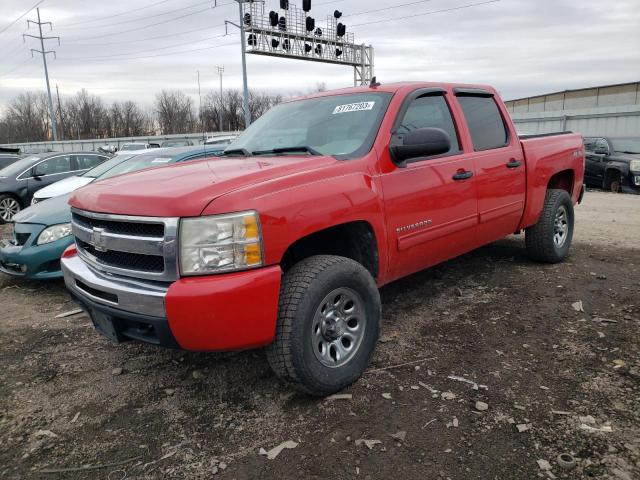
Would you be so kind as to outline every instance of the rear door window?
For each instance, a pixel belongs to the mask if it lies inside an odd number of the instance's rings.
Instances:
[[[82,155],[76,155],[75,157],[77,165],[76,165],[75,169],[80,170],[86,170],[94,167],[100,164],[105,158],[105,157],[93,154],[88,154]]]
[[[50,175],[65,173],[71,171],[71,159],[69,155],[59,156],[53,157],[42,162],[36,166],[36,171],[39,176]]]
[[[463,111],[472,139],[474,150],[478,151],[499,148],[508,145],[508,132],[502,117],[493,97],[477,96],[467,96],[459,95],[458,101]]]

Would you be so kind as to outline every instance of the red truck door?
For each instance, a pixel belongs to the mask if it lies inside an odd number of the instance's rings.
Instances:
[[[468,129],[467,141],[471,143],[473,152],[469,155],[474,161],[478,205],[479,221],[477,231],[478,244],[484,244],[504,237],[513,233],[518,227],[524,208],[526,188],[526,169],[524,156],[517,133],[509,129],[505,111],[500,108],[492,92],[475,89],[454,89],[461,110],[465,118]]]
[[[477,203],[473,160],[463,152],[445,92],[441,89],[423,89],[410,94],[401,108],[392,130],[393,137],[402,137],[404,133],[418,128],[437,127],[450,134],[452,148],[445,154],[432,157],[418,158],[407,162],[406,167],[395,167],[381,175],[381,179],[388,225],[389,263],[388,279],[394,279],[425,268],[468,251],[475,246],[474,235],[477,222]]]

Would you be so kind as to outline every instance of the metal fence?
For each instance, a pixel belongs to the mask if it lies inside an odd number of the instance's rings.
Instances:
[[[233,135],[237,135],[241,132],[226,132],[204,133],[200,133],[131,137],[109,138],[103,139],[72,140],[37,142],[29,142],[0,145],[1,147],[19,148],[22,153],[40,153],[48,151],[58,151],[62,152],[75,151],[96,151],[99,147],[107,145],[119,147],[125,143],[161,143],[166,140],[189,140],[195,145],[204,143],[204,140],[219,137]]]
[[[519,132],[531,134],[570,130],[588,136],[640,136],[640,82],[612,85],[553,93],[505,102]]]

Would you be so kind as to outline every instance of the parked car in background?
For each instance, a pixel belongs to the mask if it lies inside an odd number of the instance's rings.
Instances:
[[[585,174],[585,181],[587,185],[601,188],[613,192],[640,193],[640,137],[585,137],[584,144],[586,153]]]
[[[178,147],[182,147],[193,146],[193,142],[187,139],[174,139],[170,140],[166,140],[160,143],[159,147],[162,148]]]
[[[204,142],[205,145],[209,145],[218,147],[222,149],[226,148],[230,143],[238,137],[234,135],[230,135],[228,136],[223,136],[213,137],[207,138]]]
[[[11,221],[14,215],[22,209],[29,205],[35,192],[62,179],[82,173],[98,165],[109,157],[105,154],[90,152],[71,152],[69,153],[52,153],[33,155],[23,158],[0,170],[0,224]]]
[[[4,168],[19,160],[21,158],[20,156],[16,154],[0,153],[0,169]]]
[[[62,276],[60,269],[60,257],[65,248],[73,242],[70,228],[71,214],[68,202],[71,190],[64,194],[27,208],[14,216],[13,234],[12,239],[0,242],[0,271],[10,275],[35,279],[43,279],[58,278]],[[147,168],[200,159],[212,155],[210,150],[200,146],[171,149],[154,150],[137,155],[133,154],[116,156],[88,172],[82,178],[86,183],[76,185],[80,186],[88,183]]]
[[[135,340],[196,351],[236,350],[266,346],[266,356],[275,373],[307,394],[329,395],[355,382],[371,361],[378,337],[381,308],[379,287],[524,229],[527,254],[536,261],[556,263],[568,256],[574,227],[574,206],[583,195],[584,150],[581,135],[566,132],[520,138],[498,93],[489,86],[408,82],[346,89],[283,102],[264,114],[228,147],[221,158],[138,172],[89,185],[71,194],[72,228],[76,242],[64,252],[61,261],[67,289],[90,315],[96,329],[114,341]]]
[[[115,166],[135,156],[149,153],[149,150],[138,150],[134,151],[129,151],[121,152],[113,156],[99,165],[83,173],[63,179],[39,190],[34,194],[31,203],[33,205],[48,199],[69,193],[93,181],[103,173],[109,170]]]
[[[119,151],[130,151],[143,150],[151,148],[149,144],[147,143],[125,143],[120,146]]]

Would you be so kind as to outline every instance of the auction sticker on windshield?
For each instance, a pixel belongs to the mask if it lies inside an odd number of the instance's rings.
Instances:
[[[366,102],[360,102],[348,104],[340,105],[336,106],[332,114],[336,114],[343,113],[361,111],[372,110],[375,104],[375,101],[370,101]]]

